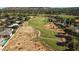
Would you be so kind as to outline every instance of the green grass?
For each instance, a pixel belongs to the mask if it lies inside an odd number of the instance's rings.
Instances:
[[[28,24],[33,27],[37,29],[41,32],[41,34],[40,38],[42,42],[45,42],[45,44],[49,44],[48,45],[56,50],[64,50],[66,48],[61,46],[56,45],[57,41],[58,43],[59,38],[55,37],[55,36],[57,33],[50,30],[44,28],[43,26],[48,23],[48,22],[47,18],[41,17],[36,17],[38,18],[33,18],[33,19],[28,21]]]
[[[35,27],[40,27],[43,26],[44,24],[48,23],[48,20],[44,20],[48,18],[43,18],[41,19],[41,17],[33,18],[32,20],[29,20],[29,24]],[[41,19],[41,20],[40,20]]]
[[[53,38],[53,37],[56,33],[51,31],[51,30],[44,29],[42,28],[43,29],[39,29],[42,34],[41,35],[42,37]]]
[[[56,44],[58,41],[59,40],[55,37],[53,38],[46,38],[40,37],[42,40],[44,42],[50,46],[52,48],[59,51],[64,50],[65,50],[66,47],[59,46]]]
[[[75,19],[77,17],[79,17],[79,16],[67,15],[57,15],[61,18],[66,19]]]

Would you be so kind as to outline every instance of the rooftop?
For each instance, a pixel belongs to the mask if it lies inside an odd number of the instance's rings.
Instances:
[[[79,23],[79,19],[76,19],[75,22],[78,23]]]
[[[0,32],[0,35],[10,35],[12,33],[12,29],[8,28],[8,29],[3,30],[5,31]]]

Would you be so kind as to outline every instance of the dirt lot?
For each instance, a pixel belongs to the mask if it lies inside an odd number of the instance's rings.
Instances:
[[[41,44],[38,38],[38,31],[31,27],[27,25],[26,21],[25,24],[24,22],[22,26],[18,28],[16,32],[12,38],[9,42],[8,45],[2,50],[9,51],[44,51],[49,50],[44,46],[43,46],[42,42]]]
[[[64,30],[59,28],[52,22],[51,24],[51,22],[47,24],[43,27],[47,28],[45,29],[49,29],[55,32],[62,33],[66,33],[63,31]]]

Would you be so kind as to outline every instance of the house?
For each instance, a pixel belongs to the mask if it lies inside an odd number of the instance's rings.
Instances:
[[[79,19],[75,19],[74,22],[74,24],[79,25]]]
[[[0,32],[0,36],[10,35],[11,37],[13,29],[9,28],[6,28],[4,31]]]
[[[4,22],[8,19],[4,18],[2,19],[0,19],[1,22]]]
[[[23,22],[19,21],[16,21],[16,24],[21,24]]]
[[[13,30],[9,28],[5,29],[4,31],[0,32],[0,46],[4,46],[8,40],[12,35],[12,32]]]
[[[4,27],[2,26],[0,26],[0,32],[4,30]]]
[[[78,36],[79,34],[79,20],[74,20],[74,21],[69,27],[70,30],[72,31],[73,35]]]
[[[15,23],[13,24],[8,26],[9,28],[16,29],[19,27],[19,24]]]
[[[48,22],[55,22],[56,20],[57,19],[53,16],[49,16],[48,20],[50,21]]]
[[[76,19],[74,24],[75,26],[74,25],[75,29],[75,32],[79,33],[79,19]]]

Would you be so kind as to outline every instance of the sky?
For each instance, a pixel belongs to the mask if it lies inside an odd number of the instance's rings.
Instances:
[[[0,7],[79,7],[79,0],[1,0],[0,3]]]

